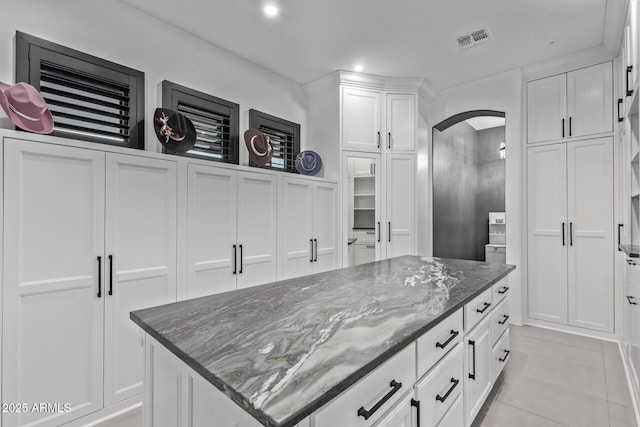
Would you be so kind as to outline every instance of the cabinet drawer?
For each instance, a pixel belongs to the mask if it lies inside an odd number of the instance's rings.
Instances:
[[[504,368],[505,365],[509,358],[510,354],[510,341],[509,330],[507,329],[493,348],[492,355],[492,381],[495,382],[495,381]]]
[[[455,402],[452,405],[448,413],[444,417],[438,426],[439,427],[459,427],[464,425],[464,417],[463,396],[459,396]]]
[[[492,286],[493,298],[492,296],[494,306],[498,304],[501,301],[508,296],[509,292],[509,287],[508,278],[505,277],[496,284]]]
[[[509,325],[510,314],[509,305],[509,300],[510,299],[506,298],[495,307],[492,312],[491,317],[492,342],[494,345]]]
[[[376,239],[376,233],[375,229],[368,230],[362,229],[358,230],[354,230],[353,233],[353,237],[357,239],[356,243],[374,243]]]
[[[489,288],[473,300],[465,305],[464,312],[465,332],[471,331],[476,324],[490,313],[492,304],[492,288]]]
[[[417,341],[417,350],[418,378],[420,378],[430,370],[436,363],[462,340],[463,316],[463,310],[460,309],[420,337]]]
[[[463,356],[462,345],[458,345],[431,371],[432,372],[415,386],[417,399],[420,403],[421,427],[435,427],[444,416],[455,401],[462,394],[463,382]]]
[[[416,380],[415,375],[416,364],[415,353],[415,344],[411,344],[352,386],[319,410],[313,416],[315,427],[333,427],[370,426],[380,418],[384,413],[395,405],[407,391],[411,389]],[[376,404],[384,400],[383,404],[379,406],[377,410],[372,411]],[[374,412],[366,418],[358,413]],[[393,381],[402,385],[391,386]]]

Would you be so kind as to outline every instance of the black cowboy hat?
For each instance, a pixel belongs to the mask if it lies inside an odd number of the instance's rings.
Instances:
[[[174,154],[187,152],[194,147],[196,140],[196,132],[193,123],[184,115],[169,109],[161,108],[156,108],[154,115],[154,125],[155,133],[158,139],[164,147],[165,152]]]

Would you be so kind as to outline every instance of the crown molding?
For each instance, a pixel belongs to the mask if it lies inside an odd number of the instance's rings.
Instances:
[[[427,99],[431,99],[437,94],[435,90],[425,78],[402,78],[386,77],[368,74],[352,72],[343,70],[338,70],[302,86],[307,95],[312,95],[334,89],[340,86],[349,86],[384,91],[405,91],[416,92]]]
[[[552,75],[558,74],[615,59],[616,53],[603,46],[584,50],[552,60],[523,67],[523,77],[525,81],[534,80]]]

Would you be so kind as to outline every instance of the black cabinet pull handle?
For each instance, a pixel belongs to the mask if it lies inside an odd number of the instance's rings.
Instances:
[[[445,342],[442,343],[438,342],[435,344],[436,348],[440,348],[443,349],[454,339],[458,336],[459,332],[452,329],[450,331],[450,335]]]
[[[629,265],[637,265],[635,261],[629,258],[626,259],[626,260]]]
[[[633,66],[631,65],[629,66],[627,66],[626,71],[626,96],[628,97],[633,95],[634,91],[633,89],[630,89],[630,82],[629,78],[631,73],[633,69]]]
[[[388,222],[388,242],[391,242],[391,222]]]
[[[380,222],[378,220],[377,224],[378,228],[378,236],[377,241],[380,242],[381,240],[380,226]]]
[[[569,135],[571,138],[572,134],[572,118],[570,115],[569,120]]]
[[[504,350],[505,354],[502,358],[499,358],[500,363],[501,362],[505,362],[507,358],[510,353],[510,350]]]
[[[505,294],[509,289],[509,287],[507,286],[503,286],[503,287],[499,289],[497,293],[500,294]]]
[[[468,344],[472,347],[473,351],[472,356],[472,361],[473,373],[469,373],[468,375],[470,379],[475,380],[476,374],[476,356],[475,341],[469,339]]]
[[[621,111],[620,107],[621,107],[623,103],[623,99],[621,98],[619,98],[618,101],[618,111],[617,109],[618,115],[618,122],[623,122],[624,120],[624,119],[621,115]]]
[[[562,122],[562,138],[566,137],[565,136],[565,120],[563,117]]]
[[[416,427],[420,427],[420,401],[416,400],[412,398],[410,402],[411,406],[416,408]]]
[[[569,236],[570,246],[573,246],[573,224],[574,223],[570,222],[569,227]]]
[[[357,412],[357,416],[362,416],[366,420],[367,420],[396,393],[399,391],[403,384],[394,380],[391,380],[390,385],[392,389],[369,410],[367,410],[363,407],[360,407]]]
[[[626,296],[626,297],[628,300],[629,304],[634,305],[638,305],[637,301],[636,303],[635,301],[635,297],[633,296]]]
[[[566,225],[563,221],[562,226],[562,246],[564,246],[566,245],[565,238],[565,227]]]
[[[436,401],[440,401],[440,402],[444,403],[445,401],[456,387],[458,386],[459,380],[452,377],[450,381],[452,384],[451,386],[444,395],[445,396],[437,395],[436,397]]]
[[[97,297],[100,298],[102,297],[102,278],[101,280],[102,274],[102,268],[101,264],[102,262],[102,258],[101,256],[97,256],[98,266],[98,288]]]
[[[243,245],[241,244],[239,245],[240,253],[240,265],[239,274],[242,274],[243,272]]]
[[[381,134],[379,130],[377,133],[377,148],[380,149],[381,145]]]
[[[113,295],[113,255],[110,255],[108,256],[109,260],[109,269],[110,279],[108,295]]]
[[[233,248],[234,255],[233,258],[233,272],[232,272],[235,276],[237,273],[237,247],[234,243]]]
[[[510,316],[508,315],[502,315],[503,319],[504,320],[497,322],[501,325],[504,325],[506,323]]]
[[[621,239],[621,230],[624,225],[622,224],[618,224],[618,251],[622,251],[621,247],[620,249]]]
[[[388,149],[391,149],[391,132],[388,132]]]
[[[491,303],[485,302],[483,304],[483,308],[481,309],[476,309],[476,312],[481,314],[485,312],[491,305]]]
[[[313,252],[314,248],[313,243],[313,239],[309,239],[310,241],[311,246],[310,253],[310,262],[314,262]]]
[[[312,239],[314,240],[315,250],[314,262],[317,262],[318,250],[318,243],[317,239]]]

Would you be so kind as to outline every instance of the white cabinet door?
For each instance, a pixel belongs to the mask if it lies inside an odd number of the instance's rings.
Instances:
[[[303,179],[286,177],[283,184],[282,205],[282,220],[280,224],[282,229],[283,263],[283,278],[285,279],[307,275],[312,272],[313,260],[313,182]]]
[[[560,139],[568,135],[568,126],[566,114],[567,95],[566,84],[567,86],[566,74],[561,74],[529,82],[527,83],[527,119],[528,143],[532,143],[556,140]]]
[[[569,136],[576,137],[613,131],[613,109],[612,62],[605,63],[581,69],[567,73],[567,92],[568,96],[567,107],[569,119]]]
[[[317,273],[334,269],[340,266],[339,228],[338,211],[338,193],[336,184],[328,183],[315,183],[313,186],[313,235],[315,247],[315,253],[313,265],[313,272]]]
[[[491,371],[491,364],[492,352],[490,326],[490,317],[486,317],[481,323],[477,325],[473,332],[465,337],[465,373],[464,377],[465,383],[463,396],[465,401],[465,408],[467,423],[469,426],[478,413],[490,391],[492,386]]]
[[[627,291],[625,297],[625,303],[628,319],[628,352],[629,362],[633,386],[639,396],[640,394],[640,265],[637,260],[630,262],[627,268]]]
[[[130,320],[129,312],[176,301],[176,297],[177,167],[176,162],[108,153],[106,158],[105,277],[105,407],[142,392],[144,351],[142,331]]]
[[[191,298],[228,291],[236,289],[236,268],[234,259],[236,242],[237,206],[237,172],[221,168],[189,164],[188,171],[187,259],[187,298]]]
[[[413,94],[400,94],[390,93],[386,95],[386,133],[387,149],[394,152],[411,151],[415,151],[415,132],[416,126],[415,122],[416,114],[416,96]]]
[[[531,318],[566,324],[567,320],[567,264],[568,226],[567,221],[566,144],[528,148],[528,300],[528,313]]]
[[[238,179],[238,270],[237,285],[238,289],[266,283],[277,281],[277,183],[276,176],[264,173],[238,172]]]
[[[412,406],[412,395],[408,394],[383,416],[383,418],[373,425],[376,427],[419,427],[416,422],[416,410],[414,406]]]
[[[613,332],[614,320],[614,281],[613,196],[613,148],[611,138],[601,138],[571,143],[568,144],[568,198],[569,238],[568,265],[569,324],[602,331]]]
[[[342,142],[343,148],[373,151],[380,150],[382,141],[381,130],[381,93],[376,91],[359,89],[344,87],[342,90],[342,114],[341,118]]]
[[[411,255],[415,253],[415,155],[391,154],[387,156],[386,171],[386,212],[387,218],[386,233],[386,258],[404,255]]]
[[[102,274],[104,270],[104,218],[105,154],[98,151],[4,139],[4,248],[3,271],[3,318],[2,401],[8,403],[26,403],[55,402],[71,404],[71,412],[46,413],[38,412],[1,414],[4,426],[30,425],[35,426],[59,425],[103,408],[103,333],[105,288],[98,297],[99,280],[104,285]],[[97,258],[101,257],[102,270]]]

